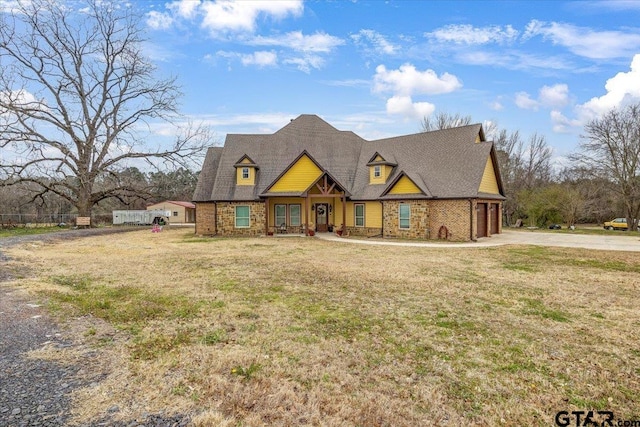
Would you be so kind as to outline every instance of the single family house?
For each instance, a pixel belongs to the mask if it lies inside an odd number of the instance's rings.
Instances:
[[[212,147],[208,150],[193,198],[196,208],[196,235],[249,236],[294,233],[325,232],[338,229],[349,235],[391,237],[413,239],[444,239],[456,241],[468,241],[502,232],[502,203],[505,198],[494,145],[486,141],[482,126],[478,124],[369,141],[350,131],[339,131],[316,115],[301,115],[273,134],[228,134],[223,147]]]

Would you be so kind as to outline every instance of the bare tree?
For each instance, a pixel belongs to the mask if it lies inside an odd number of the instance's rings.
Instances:
[[[504,187],[507,197],[503,206],[506,222],[509,226],[515,217],[525,214],[526,210],[525,206],[530,200],[526,193],[547,185],[552,181],[551,166],[552,149],[547,145],[545,137],[537,134],[532,135],[527,143],[522,139],[518,130],[510,133],[503,129],[497,133],[494,143],[496,147],[498,160]]]
[[[12,149],[13,154],[0,156],[0,177],[11,183],[30,182],[36,185],[39,194],[54,193],[73,203],[81,217],[90,215],[92,207],[101,200],[126,196],[135,190],[119,178],[119,172],[142,161],[165,166],[188,166],[195,156],[201,156],[208,137],[207,128],[187,126],[168,148],[151,142],[149,128],[156,121],[176,124],[178,120],[177,103],[180,93],[175,78],[162,79],[155,76],[155,66],[143,55],[142,46],[144,41],[139,15],[130,7],[113,2],[90,0],[80,9],[72,9],[77,4],[50,0],[18,1],[11,11],[0,14],[0,62],[2,66],[0,77],[0,148]]]
[[[472,123],[472,116],[463,116],[458,113],[454,114],[450,114],[445,112],[438,112],[434,118],[425,116],[421,122],[422,132],[426,132],[458,127],[468,125]]]
[[[640,103],[627,106],[621,109],[613,109],[599,118],[592,120],[585,125],[579,152],[572,155],[572,159],[576,166],[590,172],[592,176],[606,179],[612,182],[611,191],[618,195],[624,206],[629,230],[634,230],[638,227],[636,219],[640,216]]]

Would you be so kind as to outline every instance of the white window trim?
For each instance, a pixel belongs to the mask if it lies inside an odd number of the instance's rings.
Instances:
[[[248,167],[243,167],[242,170],[242,179],[250,179],[250,172]],[[246,175],[245,177],[245,173],[246,171]]]
[[[381,167],[380,165],[375,165],[374,168],[374,178],[378,178],[382,176],[382,172]]]
[[[249,205],[236,205],[234,209],[234,222],[235,228],[250,228],[251,224],[251,209]],[[247,207],[248,209],[248,225],[244,226],[238,226],[238,217],[237,212],[238,214],[237,208],[239,207]]]
[[[410,205],[408,204],[400,204],[398,214],[399,212],[399,220],[398,225],[399,229],[406,230],[410,229],[411,219],[411,212]],[[407,206],[409,209],[408,215],[407,219],[409,224],[407,227],[402,227],[402,223],[401,210],[402,206]]]
[[[364,228],[366,223],[366,218],[365,220],[366,212],[365,203],[355,203],[354,206],[354,225],[355,227]],[[362,206],[362,225],[358,225],[357,206]]]

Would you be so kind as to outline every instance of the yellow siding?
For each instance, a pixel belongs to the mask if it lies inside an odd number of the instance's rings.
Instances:
[[[365,223],[364,227],[377,228],[382,228],[382,204],[378,201],[367,201],[365,202],[347,202],[346,211],[346,226],[351,227],[355,227],[355,204],[365,204]],[[342,223],[342,204],[338,199],[336,203],[337,208],[335,219],[336,226],[340,226]]]
[[[269,192],[298,192],[303,191],[310,187],[322,174],[322,172],[308,156],[304,155],[272,186]]]
[[[237,185],[255,185],[255,168],[253,167],[248,167],[249,171],[249,178],[247,179],[243,179],[242,175],[242,171],[243,167],[238,167],[236,168],[237,176]]]
[[[379,155],[378,154],[374,160],[375,161],[383,161],[384,159]]]
[[[246,157],[240,162],[245,164],[249,164],[252,162],[247,158]]]
[[[423,192],[406,176],[402,176],[389,192],[388,194],[420,194]]]
[[[380,165],[381,169],[381,176],[379,177],[375,177],[374,174],[374,170],[375,166],[371,166],[369,167],[370,171],[370,184],[384,184],[387,180],[393,168],[392,166],[386,165]]]
[[[482,180],[479,187],[479,192],[493,194],[499,194],[499,189],[498,185],[495,171],[493,163],[491,157],[489,157],[486,164],[483,175]]]

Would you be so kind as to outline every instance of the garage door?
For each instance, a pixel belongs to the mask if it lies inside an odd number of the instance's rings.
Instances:
[[[477,237],[479,238],[487,236],[487,203],[477,203]]]
[[[495,203],[491,205],[490,214],[491,234],[497,234],[499,231],[499,214],[500,216],[499,204]]]

